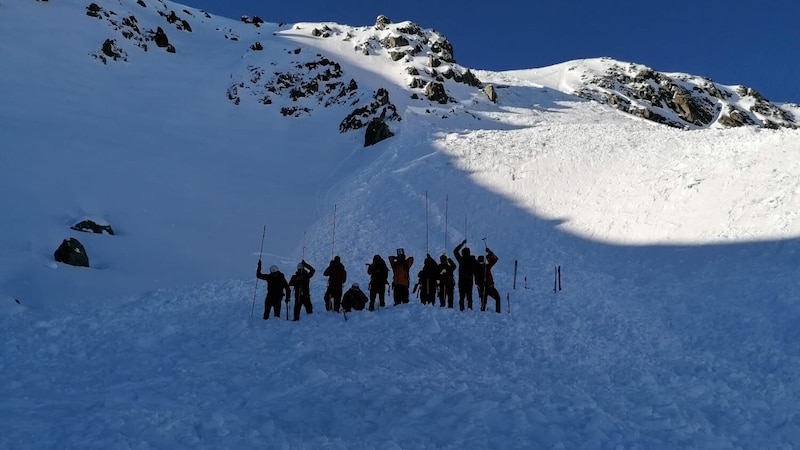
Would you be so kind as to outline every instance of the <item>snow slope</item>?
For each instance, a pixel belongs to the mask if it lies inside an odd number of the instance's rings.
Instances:
[[[364,56],[338,39],[313,38],[308,27],[245,24],[169,3],[99,2],[118,16],[135,13],[140,30],[162,26],[177,51],[172,55],[150,43],[147,53],[75,2],[4,1],[0,7],[0,59],[15,70],[0,70],[4,99],[0,106],[0,208],[4,213],[0,267],[0,418],[0,448],[790,448],[800,441],[798,320],[800,233],[800,131],[752,129],[681,131],[638,119],[516,73],[474,72],[499,89],[497,105],[466,85],[450,92],[457,102],[444,105],[411,98],[402,68],[382,53]],[[505,302],[502,314],[424,307],[417,302],[342,317],[322,309],[323,271],[332,254],[341,255],[353,283],[368,284],[363,264],[400,246],[418,259],[448,251],[464,238],[476,253],[487,243],[501,258],[493,273]],[[378,87],[386,87],[403,120],[391,124],[395,136],[365,150],[361,132],[338,133],[339,122],[350,106],[319,107],[297,117],[280,115],[282,103],[230,102],[226,91],[250,66],[289,65],[299,55],[324,55],[342,64],[343,79],[357,78],[362,102]],[[289,273],[302,256],[320,271],[311,284],[315,313],[296,322],[260,319],[265,287],[252,276],[258,258]],[[69,235],[85,243],[93,268],[78,268],[52,262],[52,251]],[[80,234],[68,228],[86,217],[112,224],[116,236]],[[89,55],[114,36],[129,60],[103,63]],[[189,19],[193,32],[174,29],[161,14],[172,10]],[[563,291],[553,293],[553,267],[562,266]],[[329,24],[366,38],[371,29]],[[259,54],[249,49],[257,39],[265,48]],[[258,248],[266,224],[264,253]]]

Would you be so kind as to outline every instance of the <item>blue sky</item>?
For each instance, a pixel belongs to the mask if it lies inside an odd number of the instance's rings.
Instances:
[[[223,16],[257,15],[270,22],[330,21],[357,26],[372,24],[378,14],[384,14],[394,21],[411,20],[426,28],[434,28],[444,33],[453,44],[457,61],[467,67],[490,70],[535,68],[580,58],[607,56],[620,60],[645,64],[659,71],[685,72],[708,77],[721,84],[743,84],[754,88],[771,101],[800,103],[800,65],[797,61],[800,29],[796,22],[800,14],[800,3],[777,0],[755,1],[704,1],[674,0],[669,2],[558,0],[531,2],[526,0],[462,1],[457,5],[419,0],[383,3],[365,0],[351,0],[345,3],[316,0],[295,0],[291,2],[269,2],[250,0],[182,0],[187,4]]]

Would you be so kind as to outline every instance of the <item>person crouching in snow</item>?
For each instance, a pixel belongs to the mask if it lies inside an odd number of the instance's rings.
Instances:
[[[341,305],[345,312],[349,312],[353,309],[360,311],[366,307],[368,300],[366,295],[360,288],[358,283],[353,283],[351,287],[343,296]]]

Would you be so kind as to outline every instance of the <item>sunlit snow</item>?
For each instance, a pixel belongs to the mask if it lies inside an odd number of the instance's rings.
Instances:
[[[800,304],[800,130],[748,128],[685,131],[658,125],[570,95],[566,66],[500,73],[474,70],[482,81],[497,87],[499,103],[463,84],[448,91],[458,102],[442,105],[411,99],[405,68],[383,54],[363,55],[352,48],[375,29],[329,24],[353,35],[351,41],[313,37],[310,24],[258,27],[157,0],[96,2],[121,17],[134,13],[141,29],[163,26],[177,51],[173,55],[151,44],[146,53],[74,2],[0,1],[0,209],[3,215],[0,239],[0,448],[337,448],[790,449],[800,443]],[[493,275],[504,301],[502,314],[424,306],[419,301],[341,316],[323,310],[324,270],[333,255],[342,256],[350,283],[368,284],[365,266],[376,252],[386,257],[401,247],[416,258],[415,275],[426,253],[449,253],[464,238],[475,254],[488,245],[500,258]],[[363,130],[341,134],[337,128],[348,107],[317,108],[303,117],[282,117],[279,104],[231,103],[225,91],[252,66],[289,65],[295,49],[335,59],[366,94],[385,86],[404,120],[390,124],[395,137],[364,149]],[[290,275],[302,257],[318,270],[311,283],[314,314],[261,320],[266,285],[254,278],[258,258]],[[92,268],[55,264],[52,252],[69,236],[82,241]],[[103,63],[92,57],[107,38],[116,38],[129,60]],[[69,228],[85,218],[114,228],[115,235],[82,233]],[[178,31],[156,12],[174,10],[189,18],[193,32]],[[561,266],[563,289],[554,291],[554,267]],[[261,53],[248,50],[256,40],[264,44]]]

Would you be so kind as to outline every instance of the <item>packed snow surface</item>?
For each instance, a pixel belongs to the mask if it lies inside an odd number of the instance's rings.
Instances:
[[[147,8],[128,0],[99,2],[103,8],[136,14],[140,28],[166,26],[156,11],[173,9],[190,18],[192,34],[166,27],[175,55],[152,46],[146,53],[120,38],[129,60],[103,63],[90,56],[112,34],[105,21],[86,16],[84,6],[68,2],[13,1],[0,3],[0,87],[0,208],[3,212],[0,265],[0,448],[335,448],[792,449],[800,443],[800,239],[800,131],[745,128],[684,131],[657,125],[575,97],[531,71],[474,73],[499,91],[497,105],[464,87],[452,105],[422,103],[409,99],[402,68],[384,55],[362,56],[341,40],[312,37],[308,27],[245,24],[170,3],[146,0]],[[365,263],[401,247],[415,258],[414,275],[426,254],[451,253],[464,238],[475,254],[487,245],[501,258],[493,273],[503,299],[502,313],[452,309],[409,303],[341,316],[323,309],[324,268],[333,255],[341,255],[351,282],[368,285]],[[338,133],[341,109],[320,107],[304,117],[282,117],[277,106],[229,102],[225,89],[252,64],[286,63],[295,47],[340,61],[344,72],[371,90],[386,85],[404,120],[391,124],[396,136],[366,149],[361,132]],[[265,285],[255,279],[256,261],[278,265],[289,277],[302,257],[318,270],[311,283],[314,312],[293,323],[282,316],[262,320]],[[85,244],[91,269],[54,263],[53,252],[69,236]],[[86,218],[114,227],[116,235],[79,233],[69,227]],[[372,31],[340,25],[356,39]],[[554,290],[556,266],[561,266],[562,290]],[[260,54],[247,50],[256,39],[265,46]]]

